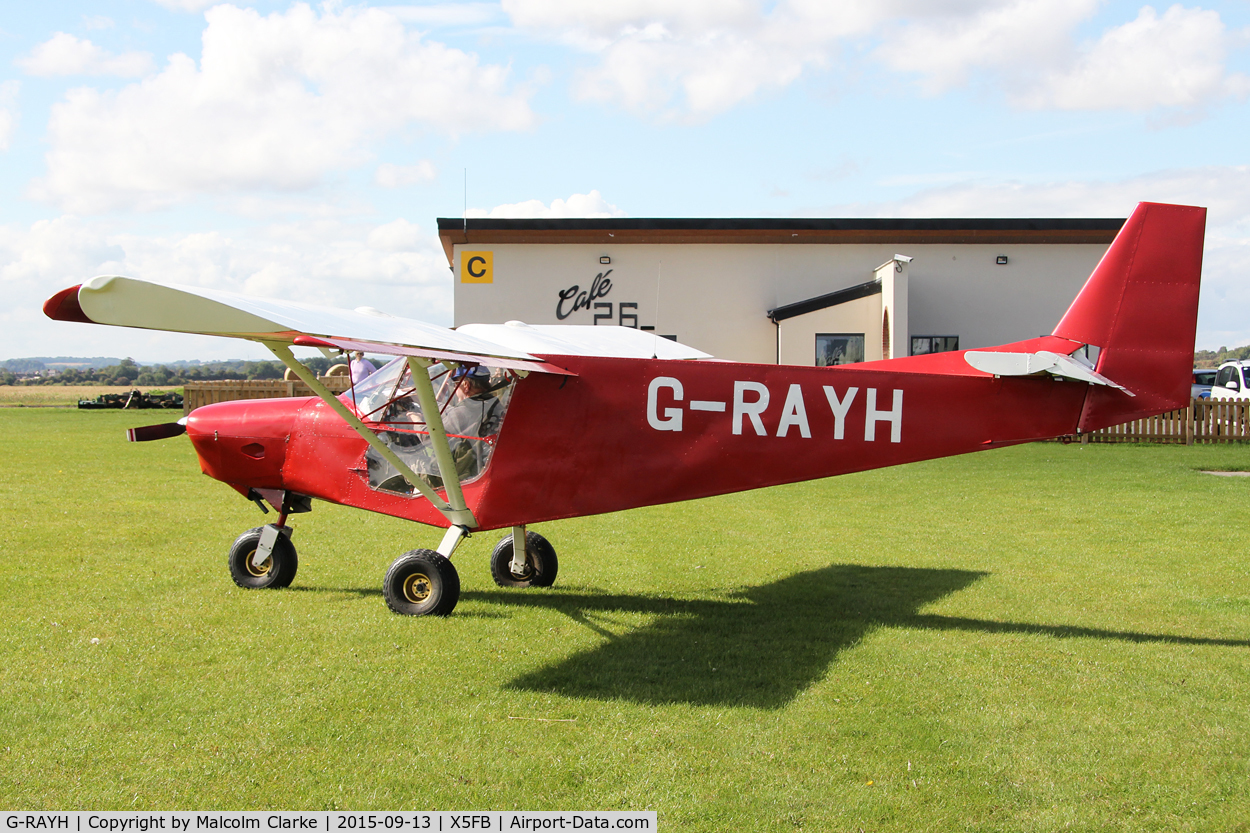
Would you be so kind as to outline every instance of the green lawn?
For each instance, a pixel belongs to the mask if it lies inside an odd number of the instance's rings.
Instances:
[[[711,500],[542,525],[560,553],[561,575],[553,590],[502,591],[490,581],[487,559],[496,534],[475,536],[456,553],[464,594],[452,618],[416,619],[391,615],[379,594],[386,566],[405,549],[436,546],[439,531],[325,504],[293,520],[301,570],[289,591],[241,591],[230,582],[224,555],[236,534],[263,521],[254,506],[201,474],[186,438],[129,446],[121,429],[161,418],[161,414],[0,409],[0,807],[7,809],[656,809],[662,830],[855,831],[1250,830],[1250,551],[1246,519],[1250,479],[1206,476],[1196,469],[1250,469],[1250,448],[1034,445]]]

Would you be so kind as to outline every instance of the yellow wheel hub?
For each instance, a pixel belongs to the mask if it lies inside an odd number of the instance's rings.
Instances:
[[[415,604],[421,603],[427,600],[431,594],[433,589],[431,581],[427,575],[418,572],[410,575],[404,579],[402,586],[403,594],[408,601]]]
[[[253,577],[262,577],[268,574],[272,566],[272,557],[266,558],[259,568],[252,563],[257,550],[252,550],[244,560],[244,566],[246,571]]]

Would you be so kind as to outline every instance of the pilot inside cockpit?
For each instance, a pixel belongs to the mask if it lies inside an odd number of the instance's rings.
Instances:
[[[451,401],[443,414],[443,421],[455,465],[462,480],[468,480],[478,475],[484,469],[494,437],[499,432],[507,402],[500,394],[511,383],[505,371],[480,366],[460,367],[450,375],[456,387]]]
[[[430,372],[453,462],[461,483],[471,481],[483,473],[490,459],[510,399],[515,376],[507,370],[480,366],[433,366]],[[395,372],[397,378],[385,387],[392,397],[381,406],[369,390],[361,403],[365,409],[376,408],[374,418],[393,430],[379,432],[379,437],[433,488],[440,488],[442,483],[428,431],[411,387],[411,376],[399,375],[400,367],[387,366],[366,381],[366,385]],[[390,464],[370,448],[367,454],[370,484],[375,488],[411,494],[411,489]]]

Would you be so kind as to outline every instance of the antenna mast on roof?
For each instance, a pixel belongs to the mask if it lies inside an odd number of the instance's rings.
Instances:
[[[466,243],[467,241],[467,166],[464,169],[464,207],[462,215],[463,225],[463,231],[466,237]]]

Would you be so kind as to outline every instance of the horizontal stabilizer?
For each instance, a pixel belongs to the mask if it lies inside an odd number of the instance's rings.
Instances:
[[[1046,351],[1023,353],[984,351],[967,351],[964,356],[968,364],[977,370],[997,376],[1024,376],[1044,373],[1096,385],[1108,386],[1126,392],[1130,397],[1135,395],[1115,382],[1096,372],[1089,366],[1070,356]]]

